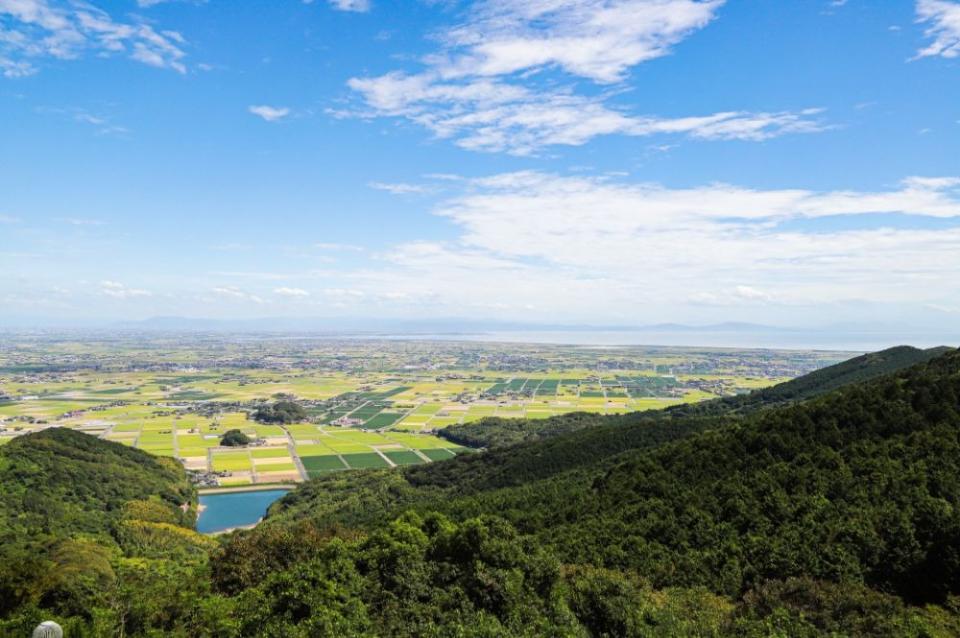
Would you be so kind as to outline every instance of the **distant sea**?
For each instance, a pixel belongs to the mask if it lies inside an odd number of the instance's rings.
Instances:
[[[884,332],[826,333],[785,330],[766,332],[730,331],[633,331],[620,330],[616,331],[497,331],[468,333],[402,334],[378,335],[383,338],[396,339],[435,340],[546,344],[607,347],[626,346],[660,346],[750,349],[821,350],[852,352],[871,352],[898,345],[910,345],[923,348],[945,345],[957,347],[960,343],[960,333],[953,335],[922,333],[888,333]]]

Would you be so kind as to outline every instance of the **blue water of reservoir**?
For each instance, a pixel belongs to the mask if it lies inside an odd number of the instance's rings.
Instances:
[[[270,490],[201,495],[198,500],[203,509],[198,518],[196,527],[197,531],[207,534],[256,524],[265,514],[270,504],[287,494],[289,490],[276,489]]]

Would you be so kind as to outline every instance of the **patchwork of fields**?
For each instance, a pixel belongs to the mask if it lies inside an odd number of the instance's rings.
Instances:
[[[831,361],[825,355],[718,352],[700,353],[590,350],[539,347],[447,344],[339,343],[312,342],[297,349],[286,343],[259,347],[259,361],[240,350],[225,358],[222,343],[209,353],[200,346],[167,345],[152,352],[124,352],[121,346],[88,351],[70,343],[48,348],[53,354],[38,362],[35,349],[25,347],[0,354],[0,444],[29,431],[54,426],[73,428],[155,454],[177,458],[189,469],[210,473],[221,486],[300,481],[327,472],[428,463],[447,459],[464,450],[434,434],[442,428],[490,417],[538,419],[577,411],[610,414],[659,408],[731,394],[769,385]],[[257,423],[249,416],[262,402],[291,398],[306,408],[305,422],[282,426]],[[219,447],[220,436],[230,429],[243,430],[256,444],[241,450]]]
[[[0,414],[7,436],[53,425],[79,429],[103,438],[181,460],[187,469],[213,473],[219,486],[296,482],[328,472],[353,469],[382,468],[433,462],[452,457],[463,449],[432,433],[444,427],[490,417],[543,418],[575,411],[614,413],[656,408],[713,396],[701,390],[682,387],[682,380],[649,375],[600,377],[560,375],[485,376],[461,371],[440,375],[331,375],[212,371],[179,375],[77,372],[66,379],[38,383],[27,379],[5,383],[4,390],[18,399],[0,403]],[[305,402],[311,421],[284,426],[260,424],[247,417],[253,402],[283,395]],[[239,429],[257,442],[257,446],[239,450],[219,447],[220,436],[230,429]],[[760,383],[744,379],[740,383]]]
[[[224,486],[295,482],[329,471],[397,466],[431,462],[451,457],[464,449],[437,436],[393,430],[382,432],[309,423],[302,423],[282,426],[261,424],[249,419],[245,412],[223,412],[210,416],[155,404],[129,404],[102,407],[86,412],[74,409],[66,419],[42,418],[34,422],[8,421],[0,441],[9,441],[11,436],[54,425],[82,430],[92,435],[148,451],[153,454],[179,458],[188,469],[217,474],[217,484]],[[219,446],[224,431],[239,429],[256,442],[253,446],[238,449]],[[47,401],[38,399],[27,402],[37,415]],[[378,415],[372,413],[367,421],[375,421]],[[3,406],[9,415],[11,404]]]

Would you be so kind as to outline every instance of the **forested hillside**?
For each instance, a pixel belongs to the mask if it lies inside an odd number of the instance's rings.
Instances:
[[[100,559],[83,561],[82,587],[48,588],[45,578],[65,570],[57,560],[83,554],[50,531],[52,524],[30,523],[29,529],[54,541],[44,559],[31,565],[32,579],[8,569],[2,575],[5,592],[15,596],[3,611],[9,629],[49,614],[93,635],[121,624],[128,635],[214,636],[960,636],[960,353],[951,351],[900,372],[844,386],[817,397],[754,411],[702,417],[640,413],[544,439],[404,470],[339,473],[306,484],[276,504],[264,524],[210,543],[209,558],[200,541],[161,544],[123,533],[132,521],[153,520],[143,512],[169,512],[169,526],[183,522],[173,505],[191,495],[176,472],[140,453],[54,431],[43,436],[81,450],[69,473],[42,463],[47,492],[81,504],[78,512],[65,511],[63,529],[86,531]],[[50,444],[38,436],[0,452],[2,486],[21,483],[26,466]],[[132,473],[125,488],[85,464],[89,458],[117,454],[122,468],[134,461],[152,476],[140,483]],[[59,483],[93,478],[102,487],[86,492]],[[23,493],[6,505],[8,520],[18,519]]]
[[[104,635],[124,615],[133,623],[153,612],[144,596],[154,587],[182,588],[181,575],[192,565],[204,563],[213,542],[191,530],[196,514],[196,495],[181,465],[177,462],[59,427],[19,437],[0,449],[0,635],[28,635],[40,616],[60,618],[73,635],[102,630]]]
[[[598,428],[398,474],[386,473],[318,481],[277,505],[272,522],[259,532],[312,517],[319,528],[335,523],[369,528],[410,508],[427,517],[436,510],[458,522],[493,514],[566,565],[586,565],[638,576],[655,589],[709,591],[744,603],[777,591],[801,598],[827,596],[879,596],[881,592],[913,604],[949,604],[960,590],[960,514],[960,356],[953,352],[900,374],[853,386],[806,403],[761,412],[731,424],[717,422],[701,435],[674,429],[679,440],[617,453],[604,454],[601,441],[622,436],[632,428]],[[569,452],[573,469],[558,471],[549,459],[545,470],[538,465],[550,449]],[[578,452],[590,460],[577,463]]]

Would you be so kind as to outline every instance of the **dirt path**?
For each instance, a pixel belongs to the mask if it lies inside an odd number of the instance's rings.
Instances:
[[[344,414],[343,416],[348,417],[349,417],[357,411],[368,405],[371,402],[368,400],[362,403],[358,406],[349,412]]]
[[[420,450],[418,449],[410,448],[414,453],[426,462],[429,463],[434,462]]]
[[[388,457],[384,454],[379,449],[373,448],[376,453],[388,463],[391,468],[397,467],[396,463],[395,463]]]
[[[290,455],[303,481],[309,480],[309,475],[299,456],[296,451],[295,444],[295,440],[285,425],[280,425],[287,437],[288,441],[287,447]]]
[[[250,462],[251,470],[251,482],[256,485],[258,481],[258,475],[255,462],[252,453],[252,451],[248,448],[247,450],[248,458]]]

